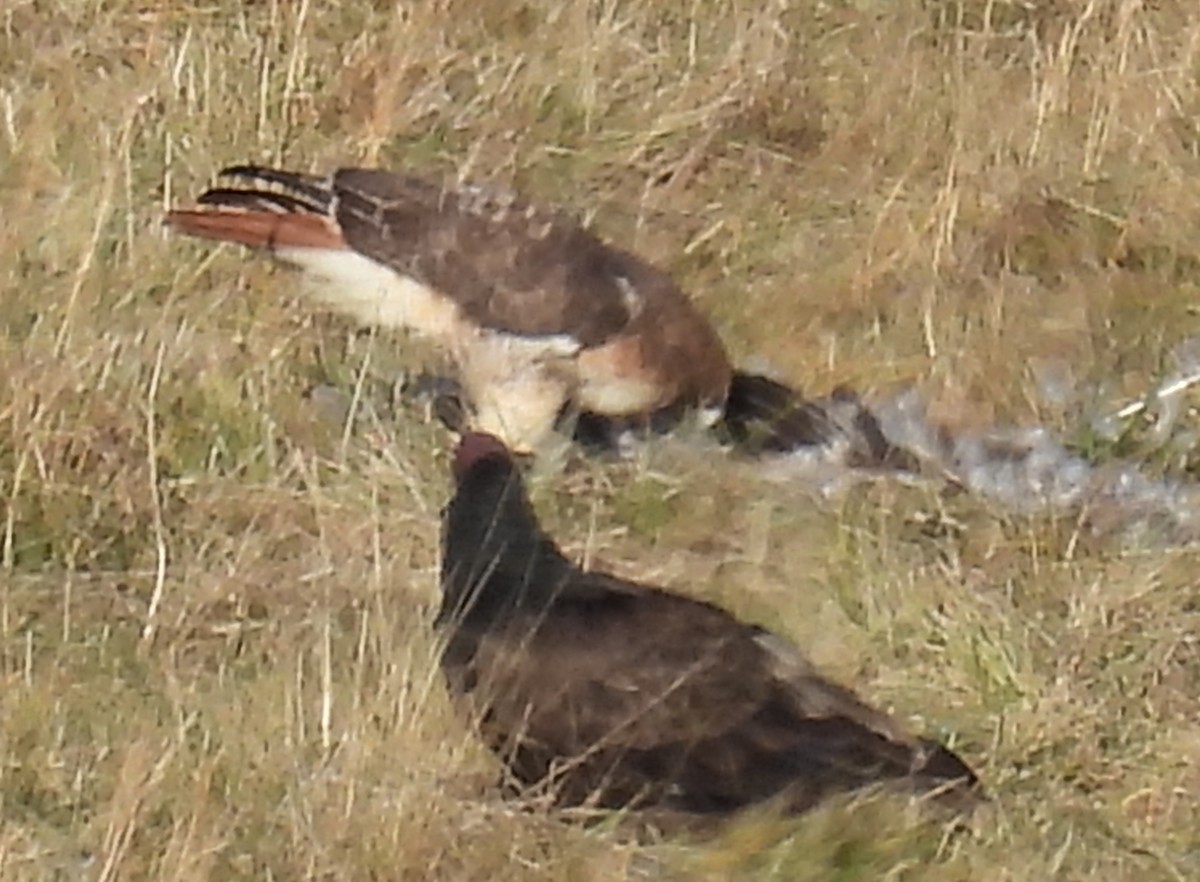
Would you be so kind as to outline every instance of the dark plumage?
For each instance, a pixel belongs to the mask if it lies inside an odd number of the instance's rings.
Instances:
[[[961,809],[980,798],[979,780],[963,761],[940,744],[908,734],[890,717],[866,705],[849,690],[822,678],[802,655],[779,636],[739,621],[716,606],[598,572],[584,572],[567,559],[538,525],[514,461],[500,440],[468,433],[457,450],[454,468],[457,490],[443,517],[443,602],[436,621],[448,640],[442,664],[452,691],[468,699],[487,741],[522,785],[547,787],[562,805],[652,808],[690,816],[714,816],[776,798],[789,811],[805,811],[827,795],[891,779]]]

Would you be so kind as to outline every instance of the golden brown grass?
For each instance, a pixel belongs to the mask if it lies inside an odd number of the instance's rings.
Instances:
[[[665,3],[648,0],[448,0],[402,3],[8,1],[0,16],[0,468],[0,878],[35,879],[937,879],[1179,880],[1200,877],[1200,620],[1193,550],[1155,551],[1082,541],[1073,518],[1014,519],[973,499],[876,484],[828,504],[668,441],[632,464],[585,463],[537,483],[538,503],[552,527],[579,554],[723,603],[794,637],[831,671],[926,731],[949,738],[987,777],[997,804],[971,834],[951,836],[892,799],[866,799],[793,822],[750,817],[707,846],[638,845],[610,824],[586,829],[500,800],[490,786],[495,769],[450,707],[433,666],[437,515],[447,493],[445,435],[373,391],[399,368],[431,357],[406,341],[363,334],[297,300],[292,276],[237,254],[161,237],[161,205],[187,197],[225,162],[268,159],[307,168],[357,161],[508,183],[588,217],[600,231],[671,268],[714,318],[739,359],[761,356],[806,389],[918,382],[953,425],[1047,420],[1032,379],[1039,364],[1067,359],[1080,380],[1135,393],[1152,381],[1167,349],[1196,330],[1200,227],[1200,24],[1185,0]],[[303,393],[318,381],[352,393],[362,378],[362,418],[333,425]]]

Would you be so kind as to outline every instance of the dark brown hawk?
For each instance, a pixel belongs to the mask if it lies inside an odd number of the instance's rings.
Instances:
[[[958,812],[983,799],[977,776],[956,754],[935,741],[909,734],[895,719],[867,705],[850,690],[825,679],[793,645],[765,629],[739,621],[720,608],[657,587],[583,570],[566,558],[538,524],[513,458],[497,438],[467,433],[460,442],[455,460],[456,492],[443,517],[442,602],[437,621],[447,640],[442,666],[452,689],[470,705],[486,739],[521,785],[548,789],[562,804],[644,808],[691,817],[722,815],[765,801],[778,801],[786,811],[804,811],[829,795],[889,781],[930,797]]]

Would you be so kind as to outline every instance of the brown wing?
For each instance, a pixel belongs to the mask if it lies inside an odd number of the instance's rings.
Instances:
[[[890,741],[909,747],[915,747],[918,742],[895,719],[863,702],[853,691],[821,676],[808,658],[786,640],[764,629],[756,629],[754,641],[766,654],[768,667],[773,677],[783,685],[782,695],[797,716],[804,718],[844,718]]]
[[[641,290],[671,284],[664,276],[637,259],[599,241],[565,216],[539,209],[511,195],[479,187],[448,189],[418,178],[365,169],[342,169],[333,174],[334,215],[350,246],[386,266],[413,277],[452,298],[469,317],[486,328],[527,335],[569,334],[586,347],[598,346],[625,329],[634,316]]]
[[[878,780],[914,775],[922,770],[924,746],[849,692],[798,666],[799,653],[781,662],[777,646],[763,646],[761,631],[741,624],[718,608],[599,575],[584,576],[588,598],[555,604],[533,632],[517,639],[520,628],[479,636],[467,679],[475,685],[489,739],[527,784],[554,776],[566,802],[593,800],[605,805],[657,802],[693,812],[731,810],[784,792],[795,810],[805,809],[832,789],[853,789]],[[941,768],[952,778],[974,778],[962,763]]]
[[[564,805],[591,802],[612,807],[664,801],[673,785],[679,747],[705,742],[730,726],[747,721],[765,697],[766,682],[759,677],[753,649],[719,611],[698,605],[682,617],[669,614],[676,598],[596,574],[571,587],[544,616],[530,615],[513,620],[506,629],[463,629],[452,636],[443,660],[451,687],[469,694],[484,736],[519,781],[551,789]]]
[[[725,400],[731,369],[717,334],[668,275],[632,254],[605,243],[562,214],[539,209],[511,194],[480,187],[442,188],[420,179],[365,169],[341,169],[332,176],[335,219],[351,247],[381,263],[413,277],[452,298],[469,318],[486,328],[527,335],[569,335],[590,352],[584,356],[584,372],[610,376],[641,376],[662,388],[660,406],[678,399],[718,406]]]
[[[720,611],[700,605],[685,607],[681,616],[672,597],[650,590],[630,590],[609,576],[587,576],[588,588],[601,587],[603,592],[582,599],[577,596],[552,607],[544,622],[528,640],[513,638],[535,620],[519,621],[508,630],[483,634],[473,665],[492,687],[488,699],[497,722],[511,729],[526,725],[529,736],[571,755],[603,743],[641,749],[657,746],[665,736],[693,741],[703,740],[752,715],[767,691],[757,651]]]

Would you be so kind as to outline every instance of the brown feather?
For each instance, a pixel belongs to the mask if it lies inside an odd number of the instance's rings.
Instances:
[[[346,249],[346,243],[337,228],[325,218],[317,215],[240,209],[216,206],[193,209],[178,209],[167,212],[165,223],[185,235],[235,243],[255,248],[274,250],[283,248]]]
[[[421,179],[362,169],[342,169],[333,176],[333,190],[339,197],[335,214],[351,247],[393,269],[421,280],[453,298],[467,314],[485,327],[525,335],[569,334],[586,347],[598,345],[623,330],[632,318],[624,295],[615,278],[624,270],[618,260],[622,255],[600,242],[566,217],[532,207],[507,194],[482,188],[446,189]]]

